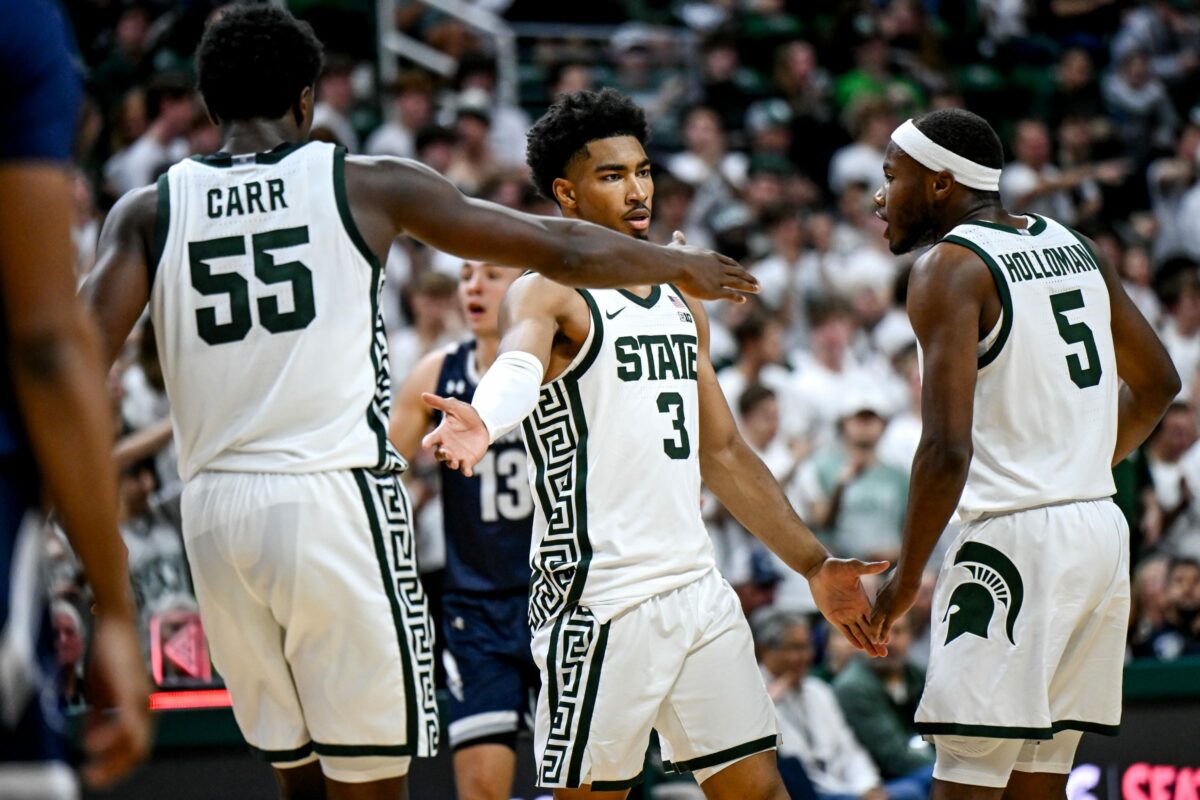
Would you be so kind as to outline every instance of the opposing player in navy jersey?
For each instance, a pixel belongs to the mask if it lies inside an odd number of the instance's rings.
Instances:
[[[70,62],[67,27],[53,5],[45,0],[8,0],[0,5],[0,279],[0,347],[5,357],[0,373],[0,797],[74,798],[78,788],[65,760],[64,723],[53,681],[52,632],[39,579],[42,539],[41,496],[51,499],[94,590],[95,616],[88,690],[93,706],[114,705],[114,712],[90,716],[83,742],[91,760],[84,773],[91,784],[108,784],[143,757],[148,747],[147,683],[133,621],[133,606],[124,551],[116,523],[116,478],[111,456],[111,427],[96,339],[75,296],[69,221],[72,215],[72,179],[68,170],[80,93],[79,79]]]
[[[538,687],[538,670],[532,658],[526,615],[530,573],[529,558],[533,503],[525,470],[526,451],[518,431],[494,441],[470,478],[441,464],[440,471],[446,550],[443,633],[453,667],[450,671],[449,739],[453,752],[459,800],[510,798],[515,764],[516,737]],[[425,391],[470,402],[479,381],[495,359],[499,343],[498,309],[509,285],[520,275],[520,270],[469,261],[462,266],[458,295],[472,338],[424,357],[398,391],[390,428],[390,439],[407,459],[415,456],[422,437],[439,418],[420,398]]]

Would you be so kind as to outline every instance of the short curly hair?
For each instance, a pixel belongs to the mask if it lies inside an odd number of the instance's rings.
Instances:
[[[554,202],[553,181],[563,176],[569,162],[578,154],[585,151],[589,142],[620,136],[633,136],[644,146],[650,137],[644,112],[628,97],[612,89],[605,89],[599,92],[583,91],[563,94],[527,132],[527,163],[531,170],[534,183],[543,196]]]
[[[1002,168],[1004,163],[1004,150],[998,135],[985,119],[969,111],[955,108],[937,110],[920,117],[914,121],[915,126],[931,140],[957,154],[985,167],[996,169]]]
[[[219,123],[251,119],[278,119],[294,108],[303,89],[314,85],[322,67],[323,47],[307,23],[297,20],[287,11],[271,5],[241,5],[229,9],[205,31],[196,53],[197,80],[199,89],[210,114]]]

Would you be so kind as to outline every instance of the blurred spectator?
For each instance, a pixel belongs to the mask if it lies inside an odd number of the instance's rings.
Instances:
[[[746,184],[749,162],[745,154],[728,151],[725,135],[720,116],[711,107],[697,106],[687,112],[683,119],[683,137],[685,149],[667,159],[667,168],[677,178],[693,186],[696,191],[691,217],[695,221],[707,221],[710,215],[717,207],[734,199]]]
[[[70,602],[64,599],[56,599],[52,602],[50,612],[55,638],[55,653],[58,670],[58,689],[67,708],[81,711],[86,705],[84,694],[84,676],[86,641],[86,632],[82,616],[77,608]]]
[[[756,156],[768,155],[780,159],[786,159],[792,148],[792,131],[793,113],[787,102],[778,98],[756,101],[747,111],[745,124],[750,152]]]
[[[834,441],[837,423],[841,416],[847,398],[877,386],[878,378],[859,369],[850,352],[850,343],[855,331],[854,319],[850,308],[842,300],[816,299],[808,303],[807,314],[810,326],[807,348],[790,353],[795,375],[793,385],[794,391],[803,407],[812,417],[811,427],[816,446],[824,446]]]
[[[393,331],[389,336],[390,376],[394,385],[398,385],[409,371],[425,355],[456,340],[461,332],[461,322],[455,313],[457,284],[455,279],[440,272],[428,271],[421,274],[414,282],[410,291],[411,327]]]
[[[1148,192],[1157,224],[1157,232],[1153,244],[1154,261],[1159,264],[1170,257],[1190,251],[1193,258],[1200,258],[1200,236],[1194,234],[1195,225],[1190,223],[1200,216],[1200,191],[1193,188],[1197,183],[1197,164],[1200,159],[1200,120],[1189,120],[1177,140],[1173,154],[1153,161],[1147,171]]]
[[[678,231],[683,233],[687,244],[710,249],[713,244],[711,235],[705,227],[694,222],[689,216],[695,191],[691,184],[681,181],[666,170],[660,170],[655,176],[655,191],[653,201],[651,226],[648,233],[649,240],[659,244],[668,244],[672,241],[674,232]]]
[[[1195,75],[1200,65],[1200,28],[1192,4],[1178,0],[1152,0],[1130,10],[1124,15],[1121,26],[1113,38],[1112,47],[1113,61],[1120,62],[1132,52],[1144,53],[1148,68],[1156,78],[1175,84],[1182,84]]]
[[[1096,179],[1112,182],[1119,182],[1126,172],[1122,164],[1080,165],[1064,171],[1051,163],[1051,140],[1045,124],[1039,120],[1027,119],[1019,122],[1014,133],[1013,148],[1016,159],[1005,166],[1001,176],[1000,186],[1005,205],[1015,212],[1040,214],[1070,225],[1076,224],[1081,206],[1094,212],[1099,207],[1100,197]]]
[[[1125,290],[1143,315],[1153,327],[1158,328],[1162,320],[1162,306],[1153,288],[1154,269],[1150,254],[1146,248],[1140,245],[1134,245],[1125,250],[1119,263],[1119,271]]]
[[[367,141],[366,153],[372,155],[391,155],[409,158],[416,157],[416,136],[418,131],[431,122],[434,110],[433,83],[427,74],[419,72],[409,72],[400,76],[390,88],[391,109],[389,119],[372,133]]]
[[[891,54],[886,40],[874,29],[867,31],[855,47],[855,67],[837,79],[834,88],[834,99],[839,109],[853,111],[859,103],[871,99],[885,100],[894,108],[912,110],[920,106],[924,99],[923,91],[914,80],[906,76],[893,73],[891,65]]]
[[[595,90],[595,76],[591,65],[576,61],[568,61],[555,66],[549,81],[549,99],[553,101],[563,94]]]
[[[146,57],[148,46],[148,35],[151,17],[149,3],[129,2],[120,12],[113,30],[113,35],[108,51],[95,69],[92,80],[103,106],[110,106],[145,79],[147,71]]]
[[[776,609],[762,609],[751,618],[756,651],[769,695],[775,704],[780,729],[779,762],[786,784],[790,771],[787,761],[795,761],[815,790],[818,800],[885,800],[894,796],[882,787],[879,774],[866,751],[855,737],[840,709],[832,689],[820,679],[808,675],[813,653],[810,628],[805,616]],[[797,791],[789,785],[789,792]]]
[[[888,105],[883,102],[863,102],[858,105],[853,115],[853,129],[855,141],[837,151],[834,155],[829,167],[829,186],[834,194],[840,195],[849,183],[857,183],[872,187],[881,183],[884,153],[896,123]]]
[[[901,410],[890,418],[878,447],[880,461],[906,472],[910,471],[912,463],[922,433],[921,406],[921,377],[917,346],[915,341],[900,350],[891,360],[892,367],[905,386],[905,402]]]
[[[793,490],[804,510],[804,518],[825,540],[835,554],[857,558],[894,560],[899,551],[908,490],[908,472],[879,461],[878,444],[887,426],[886,413],[874,392],[859,390],[842,396],[838,444],[817,452],[801,470]]]
[[[1162,624],[1148,634],[1145,640],[1134,647],[1134,655],[1138,658],[1155,658],[1162,661],[1172,661],[1182,656],[1200,656],[1200,560],[1189,558],[1174,558],[1168,566]]]
[[[786,345],[790,348],[805,346],[808,332],[805,299],[818,293],[821,287],[818,267],[814,260],[806,257],[805,220],[794,207],[781,204],[767,210],[760,223],[769,238],[770,248],[766,256],[752,266],[752,270],[760,283],[762,296],[770,298],[774,307],[778,309],[780,322],[785,325]]]
[[[782,441],[779,445],[784,448],[806,430],[807,424],[799,402],[794,394],[792,375],[782,364],[784,353],[784,328],[780,320],[760,306],[754,310],[734,328],[733,334],[738,348],[737,361],[718,372],[717,378],[723,392],[735,410],[740,409],[743,395],[752,385],[759,384],[769,390],[776,407],[776,415],[781,421]]]
[[[884,779],[891,781],[889,788],[903,786],[907,793],[890,792],[891,797],[928,797],[935,751],[916,731],[914,720],[925,682],[925,672],[913,664],[907,655],[914,638],[910,613],[898,620],[893,628],[886,656],[872,659],[857,658],[838,675],[833,685],[837,700],[857,740],[862,742]]]
[[[150,122],[144,133],[126,148],[116,154],[105,164],[104,171],[107,191],[114,197],[119,197],[127,192],[153,182],[164,169],[189,154],[185,137],[191,125],[195,109],[195,92],[189,79],[179,74],[166,74],[155,77],[146,92],[146,114]]]
[[[774,391],[759,383],[752,383],[739,396],[737,407],[740,429],[746,441],[760,457],[779,483],[786,485],[791,481],[799,465],[807,454],[807,449],[802,441],[797,440],[790,443],[781,434],[781,406],[777,395]]]
[[[1184,459],[1197,441],[1197,425],[1193,408],[1187,402],[1176,402],[1171,405],[1146,443],[1145,450],[1158,504],[1162,511],[1162,527],[1164,546],[1178,546],[1186,540],[1200,534],[1200,509],[1196,507],[1193,486],[1198,485],[1194,476],[1189,483],[1189,472],[1195,472]]]
[[[1181,398],[1191,398],[1196,384],[1197,371],[1200,367],[1200,266],[1188,259],[1174,259],[1161,267],[1159,272],[1161,299],[1166,313],[1158,332],[1172,359],[1182,381]]]
[[[1092,58],[1088,51],[1077,46],[1064,52],[1055,71],[1055,82],[1048,106],[1045,110],[1050,121],[1055,127],[1068,117],[1088,120],[1089,124],[1094,124],[1097,119],[1103,119],[1103,101],[1099,85],[1095,78]]]
[[[355,102],[352,78],[354,63],[342,55],[332,53],[326,55],[325,65],[317,83],[310,138],[317,140],[333,142],[345,147],[352,153],[359,152],[359,138],[350,120],[350,115]]]
[[[416,158],[423,163],[440,173],[445,174],[454,158],[457,141],[457,137],[453,130],[437,125],[427,125],[418,131],[415,140]]]
[[[1162,82],[1152,74],[1146,54],[1138,50],[1132,50],[1121,56],[1116,69],[1107,76],[1102,87],[1106,104],[1116,123],[1116,130],[1132,158],[1139,164],[1144,164],[1153,149],[1170,151],[1178,121],[1178,115]]]
[[[459,93],[460,110],[464,95],[469,99],[469,104],[488,119],[488,149],[500,164],[508,166],[523,166],[525,162],[526,133],[531,123],[529,117],[519,108],[502,102],[498,92],[495,59],[474,52],[463,57],[460,62],[456,83]]]
[[[96,207],[95,193],[88,177],[81,171],[76,171],[74,178],[74,216],[72,220],[71,236],[76,255],[75,266],[76,277],[81,280],[91,269],[95,260],[95,255],[102,218]]]
[[[476,88],[461,92],[456,102],[456,116],[455,127],[457,143],[453,157],[445,172],[446,177],[452,181],[466,194],[477,195],[486,183],[496,176],[501,168],[493,151],[490,136],[492,121],[490,101],[486,93]]]
[[[756,73],[741,64],[737,40],[724,34],[716,34],[705,41],[701,47],[703,78],[703,104],[714,111],[718,116],[721,127],[730,134],[740,134],[745,117],[748,101],[762,95],[764,89]]]
[[[1129,639],[1131,656],[1133,649],[1145,643],[1163,624],[1166,605],[1167,575],[1171,559],[1164,554],[1158,553],[1146,557],[1137,564],[1134,570],[1131,586],[1131,623]]]

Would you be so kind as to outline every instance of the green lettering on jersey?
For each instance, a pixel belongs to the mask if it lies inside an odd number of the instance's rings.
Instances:
[[[246,199],[248,210],[252,213],[256,211],[265,213],[266,209],[262,201],[262,187],[260,183],[256,182],[251,182],[246,184]]]
[[[245,213],[242,203],[239,190],[237,186],[233,186],[228,189],[226,213],[231,215],[236,213],[240,215]]]
[[[270,206],[270,210],[274,212],[278,208],[289,208],[284,198],[284,182],[280,179],[269,179],[267,183],[269,194]]]
[[[209,218],[214,219],[222,217],[221,190],[217,188],[212,188],[207,193],[207,214]]]
[[[642,365],[638,354],[639,346],[635,337],[629,336],[623,336],[616,339],[614,343],[614,348],[618,363],[617,375],[621,380],[629,382],[640,380],[642,376]]]
[[[1011,254],[1000,254],[999,257],[1009,275],[1010,282],[1014,283],[1022,281],[1022,277],[1018,268],[1015,260]]]

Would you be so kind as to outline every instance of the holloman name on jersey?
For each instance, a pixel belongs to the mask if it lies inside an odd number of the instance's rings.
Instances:
[[[1011,283],[1092,271],[1100,268],[1086,248],[1078,244],[1047,248],[1040,250],[1020,251],[1009,254],[999,254],[999,259],[1006,269]],[[1033,260],[1028,255],[1033,254]]]
[[[618,361],[617,374],[622,381],[638,381],[644,378],[652,381],[663,380],[696,380],[697,336],[686,334],[646,334],[635,336],[621,336],[614,341],[614,350]]]
[[[273,179],[265,180],[266,191],[262,182],[254,181],[245,182],[241,187],[236,185],[208,189],[206,197],[208,218],[212,219],[249,213],[265,213],[275,211],[279,208],[289,208],[284,198],[285,185],[283,179]]]

